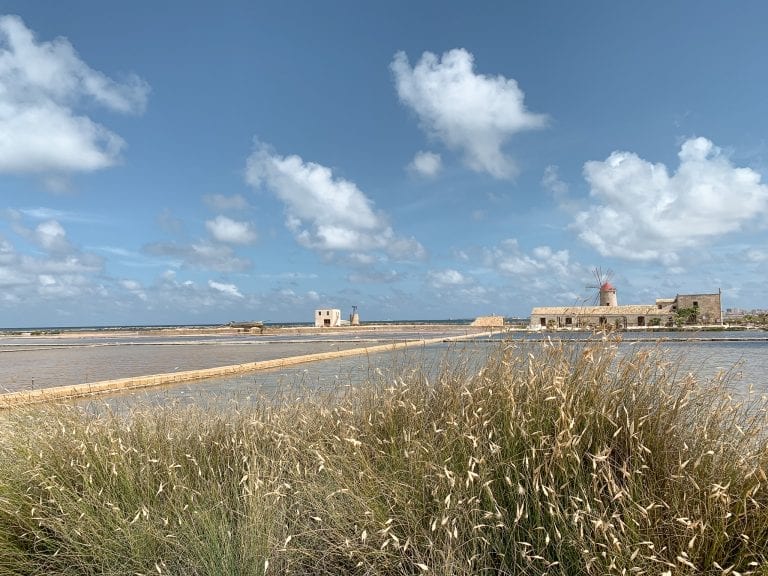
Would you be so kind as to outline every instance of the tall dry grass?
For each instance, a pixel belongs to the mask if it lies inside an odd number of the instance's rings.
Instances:
[[[599,340],[583,344],[502,345],[478,371],[473,361],[449,363],[433,378],[417,366],[384,375],[348,394],[222,410],[152,408],[125,415],[90,415],[71,407],[11,413],[0,427],[0,574],[701,574],[765,573],[768,556],[768,453],[765,400],[745,393],[732,397],[727,377],[701,382],[652,348],[618,356],[616,342]]]

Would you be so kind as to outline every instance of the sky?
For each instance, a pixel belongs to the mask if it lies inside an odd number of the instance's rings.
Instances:
[[[722,291],[723,308],[768,308],[768,68],[768,4],[760,1],[536,2],[365,2],[231,1],[215,5],[201,1],[128,2],[0,0],[0,327],[211,324],[233,321],[311,322],[316,308],[339,308],[346,317],[356,305],[362,321],[470,318],[481,315],[528,316],[533,306],[592,304],[595,269],[610,271],[620,304],[652,303],[659,297]]]

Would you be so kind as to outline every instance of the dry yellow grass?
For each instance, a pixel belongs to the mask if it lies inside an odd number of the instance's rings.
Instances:
[[[0,441],[0,574],[735,574],[764,573],[768,552],[766,401],[748,394],[731,397],[727,379],[699,382],[649,348],[617,358],[617,343],[600,339],[584,344],[502,345],[478,370],[473,360],[451,361],[435,376],[416,365],[389,373],[348,394],[210,412],[200,409],[151,408],[125,416],[91,416],[66,407],[10,415]]]

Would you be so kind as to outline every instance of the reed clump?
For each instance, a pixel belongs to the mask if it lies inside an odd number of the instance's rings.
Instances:
[[[149,408],[126,415],[92,415],[73,407],[9,413],[0,427],[0,574],[561,574],[765,574],[768,557],[768,452],[765,400],[746,391],[736,393],[726,376],[700,381],[653,347],[619,355],[617,342],[601,339],[581,344],[504,344],[478,368],[473,361],[451,361],[435,374],[413,366],[395,373],[375,375],[368,384],[348,393],[206,411],[201,408]]]

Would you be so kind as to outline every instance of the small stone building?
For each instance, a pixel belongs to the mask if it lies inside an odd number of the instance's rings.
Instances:
[[[480,316],[475,319],[471,324],[471,326],[476,327],[483,327],[492,328],[496,327],[503,328],[504,326],[504,316],[498,316],[494,315],[492,316]]]
[[[722,324],[721,294],[700,294],[678,295],[675,300],[672,307],[675,312],[686,309],[691,311],[690,318],[690,323],[695,324]]]
[[[341,309],[319,309],[315,311],[315,320],[314,325],[317,327],[337,327],[341,325]]]

